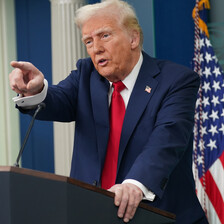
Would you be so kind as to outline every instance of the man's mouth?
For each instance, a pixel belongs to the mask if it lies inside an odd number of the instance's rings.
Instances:
[[[98,61],[98,65],[103,66],[105,66],[106,65],[108,61],[105,59],[101,59]]]

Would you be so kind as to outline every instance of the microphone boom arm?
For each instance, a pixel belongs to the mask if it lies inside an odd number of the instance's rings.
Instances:
[[[46,104],[45,106],[45,103],[41,102],[43,103],[38,104],[37,109],[36,109],[31,121],[28,129],[26,133],[26,134],[25,138],[21,147],[15,163],[14,165],[15,167],[19,167],[19,162],[24,150],[26,144],[29,137],[31,131],[34,124],[35,119],[37,115],[40,111],[40,110],[45,108]]]

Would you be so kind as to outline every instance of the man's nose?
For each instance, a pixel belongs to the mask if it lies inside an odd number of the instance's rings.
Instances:
[[[95,40],[93,43],[93,49],[95,54],[98,54],[104,51],[104,48],[102,42],[99,40]]]

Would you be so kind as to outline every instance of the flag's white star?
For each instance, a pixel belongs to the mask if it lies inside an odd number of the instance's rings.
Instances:
[[[214,104],[214,108],[217,104],[221,104],[220,103],[218,99],[218,96],[213,95],[213,98],[211,102]]]
[[[221,89],[220,86],[220,82],[219,81],[217,82],[214,80],[212,87],[215,89],[215,93],[218,89],[220,90]]]
[[[202,103],[200,101],[202,100],[199,98],[197,98],[195,107],[198,108],[198,106]]]
[[[216,65],[218,63],[218,59],[215,54],[212,58],[214,59],[212,60],[215,60]]]
[[[198,72],[199,75],[202,76],[202,72],[203,72],[201,67]],[[202,61],[204,61],[203,59]]]
[[[208,47],[212,46],[210,41],[207,37],[205,40],[205,42],[207,46]]]
[[[201,47],[205,46],[204,41],[204,39],[200,39],[200,43],[198,44],[200,44],[200,48],[203,48]]]
[[[213,126],[212,124],[211,127],[208,131],[212,133],[212,137],[213,136],[218,133],[217,128],[217,126],[215,125]]]
[[[198,161],[198,165],[199,167],[202,163],[203,165],[203,157],[199,155],[198,154],[197,163]]]
[[[210,55],[207,51],[205,57],[207,63],[208,65],[209,61],[212,61],[212,58],[211,53]]]
[[[203,53],[200,54],[200,60],[199,58],[200,62],[202,62],[204,61]]]
[[[213,69],[213,73],[214,73],[217,78],[219,74],[220,75],[221,75],[220,68],[215,66],[214,71]]]
[[[224,109],[222,109],[222,114],[220,115],[224,117]]]
[[[212,118],[213,122],[217,119],[219,119],[218,115],[218,111],[216,111],[212,110],[212,114],[208,117]]]
[[[223,97],[220,101],[220,102],[224,102],[224,95],[223,93]]]
[[[224,136],[224,124],[221,124],[221,128],[218,130],[221,131]]]
[[[204,108],[208,105],[210,105],[209,101],[209,97],[203,97],[203,99],[202,103],[204,104]]]
[[[208,119],[208,112],[203,111],[202,114],[202,118],[204,123],[206,119],[207,121]]]
[[[211,72],[211,68],[210,67],[206,67],[205,65],[205,68],[203,72],[203,73],[206,77],[207,79],[209,75],[210,77],[212,73]]]
[[[207,135],[207,129],[206,131],[207,127],[206,126],[204,127],[202,127],[200,131],[200,132],[203,137],[206,133]]]
[[[203,88],[206,94],[208,90],[211,90],[210,85],[210,84],[211,83],[207,82],[208,83],[204,82],[202,88],[202,90]]]
[[[195,119],[198,120],[199,120],[199,113],[195,113]]]
[[[216,144],[216,140],[213,141],[211,138],[209,144],[207,144],[208,148],[209,146],[211,151],[215,148],[217,148]]]

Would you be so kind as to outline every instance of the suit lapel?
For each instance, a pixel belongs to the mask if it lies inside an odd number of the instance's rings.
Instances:
[[[159,69],[155,62],[148,56],[143,53],[143,63],[141,68],[132,93],[130,97],[125,116],[122,131],[120,143],[118,163],[118,171],[119,169],[120,163],[124,152],[128,142],[137,124],[150,100],[156,89],[158,82],[153,77],[159,73]],[[150,93],[146,91],[145,92],[146,86],[150,87],[151,88]]]
[[[96,132],[98,151],[101,164],[101,168],[103,166],[105,157],[108,140],[109,134],[109,114],[108,99],[109,83],[106,79],[99,75],[97,71],[95,70],[94,70],[91,75],[90,88],[91,94],[91,98],[93,111],[93,115],[96,128]]]

